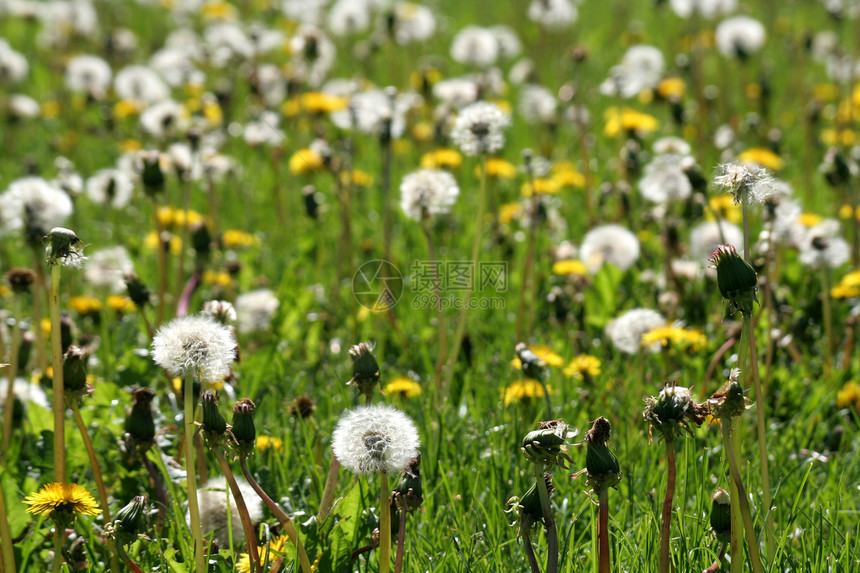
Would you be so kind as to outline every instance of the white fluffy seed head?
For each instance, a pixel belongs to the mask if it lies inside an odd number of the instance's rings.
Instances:
[[[650,309],[638,308],[626,312],[610,322],[606,328],[606,333],[615,348],[626,354],[638,354],[642,347],[642,335],[654,328],[666,324],[666,319],[658,312]],[[659,351],[660,346],[659,342],[646,348],[650,352]]]
[[[580,249],[580,259],[588,268],[590,273],[595,273],[605,263],[611,264],[623,271],[628,270],[638,259],[640,252],[640,243],[634,234],[624,227],[616,224],[609,224],[596,227],[589,231],[583,239]]]
[[[459,188],[456,181],[452,175],[446,171],[434,169],[421,169],[405,176],[400,186],[401,194],[401,208],[410,219],[420,221],[428,216],[448,213],[459,195]]]
[[[260,289],[240,295],[236,300],[235,311],[238,318],[239,333],[245,333],[265,331],[269,329],[273,318],[280,304],[278,299],[270,289]]]
[[[332,447],[334,454],[344,467],[356,474],[367,475],[384,472],[390,475],[396,475],[402,470],[417,456],[420,443],[417,429],[411,418],[398,409],[385,405],[359,406],[345,412],[339,420],[332,437]]]
[[[195,315],[175,319],[163,326],[156,334],[153,340],[152,356],[156,363],[167,371],[170,375],[184,377],[189,374],[197,376],[200,381],[211,383],[219,381],[228,375],[235,355],[236,342],[231,330],[227,327],[204,315]]]
[[[505,141],[503,132],[510,124],[510,118],[496,105],[489,102],[480,101],[472,104],[462,109],[457,117],[451,133],[452,139],[466,155],[473,156],[492,153],[501,149]]]

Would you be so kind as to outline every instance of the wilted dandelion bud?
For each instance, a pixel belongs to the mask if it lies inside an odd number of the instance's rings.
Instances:
[[[526,378],[537,380],[541,380],[544,374],[546,365],[545,361],[530,349],[523,343],[519,343],[515,348],[515,352],[520,360],[523,373]]]
[[[130,273],[125,275],[124,280],[130,300],[139,308],[143,308],[150,303],[151,295],[149,290],[137,275]]]
[[[566,454],[567,450],[568,438],[576,433],[569,431],[569,426],[561,420],[540,422],[539,429],[529,432],[523,439],[521,449],[528,460],[534,463],[541,463],[546,467],[557,465],[562,468],[566,468],[564,461],[573,462]]]
[[[151,403],[155,396],[154,391],[148,388],[139,388],[134,392],[133,399],[133,403],[125,422],[124,429],[126,434],[133,440],[135,445],[140,451],[144,452],[152,446],[155,434],[155,425],[152,412]]]
[[[214,440],[220,442],[227,429],[227,424],[218,407],[218,397],[217,392],[211,390],[207,390],[203,392],[201,399],[203,416],[202,429],[208,441]]]
[[[731,502],[729,493],[725,489],[717,488],[712,496],[712,506],[710,516],[710,525],[719,540],[725,542],[729,541],[731,536]]]
[[[246,456],[253,452],[255,447],[256,433],[254,418],[254,414],[256,407],[252,400],[246,397],[234,405],[233,409],[232,432],[241,455]]]
[[[408,512],[412,512],[423,504],[423,488],[420,470],[420,452],[402,472],[399,479],[394,487],[392,494],[392,498],[397,507]]]
[[[716,269],[718,286],[723,297],[729,301],[730,305],[744,313],[751,313],[753,309],[753,302],[757,300],[755,293],[757,282],[757,276],[755,270],[737,252],[733,245],[720,245],[714,252],[710,260]]]
[[[292,402],[290,406],[290,415],[295,418],[299,418],[304,419],[310,417],[313,413],[315,409],[315,405],[312,399],[306,396],[301,396]]]
[[[621,474],[619,463],[615,455],[607,445],[611,431],[611,424],[605,417],[600,417],[593,422],[593,426],[586,434],[584,440],[587,444],[586,457],[586,466],[589,485],[597,492],[616,485],[620,482]]]
[[[716,418],[723,419],[731,418],[739,416],[747,408],[748,404],[747,398],[744,396],[743,389],[738,379],[739,374],[739,370],[734,370],[730,379],[715,393],[711,397],[708,401],[708,403]]]
[[[124,545],[134,542],[143,531],[144,521],[146,506],[146,500],[145,496],[137,496],[125,506],[118,511],[114,519],[113,524],[112,531],[110,531],[118,542]]]
[[[63,359],[63,378],[64,390],[67,392],[82,393],[86,388],[87,384],[87,353],[78,346],[70,345]]]
[[[58,264],[75,268],[79,267],[86,257],[83,256],[83,247],[80,240],[73,230],[61,227],[53,227],[45,238],[47,244],[46,251],[47,265],[52,266]]]
[[[35,280],[35,274],[32,270],[25,268],[15,268],[7,272],[5,276],[6,281],[9,285],[12,291],[17,294],[24,294],[30,292],[30,288]]]
[[[645,398],[646,406],[643,412],[644,420],[649,423],[652,428],[656,429],[667,439],[672,439],[682,431],[686,431],[692,435],[691,423],[697,427],[701,425],[709,410],[707,405],[694,402],[689,388],[672,385],[665,386],[656,398],[652,397]]]
[[[349,353],[353,360],[353,376],[347,384],[355,385],[361,394],[369,397],[380,376],[380,370],[377,362],[372,352],[372,347],[367,343],[363,342],[350,348]]]

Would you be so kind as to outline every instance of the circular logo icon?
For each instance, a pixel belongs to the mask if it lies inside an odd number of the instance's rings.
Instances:
[[[385,260],[373,260],[364,263],[357,270],[353,277],[352,288],[355,299],[362,306],[374,312],[382,312],[391,309],[399,300],[403,291],[403,278],[398,268],[390,262]]]

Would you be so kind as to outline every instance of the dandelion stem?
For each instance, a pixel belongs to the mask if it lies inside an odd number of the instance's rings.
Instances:
[[[400,512],[396,554],[395,559],[395,573],[401,573],[403,561],[405,545],[405,537],[406,525],[408,513],[405,508],[401,508]]]
[[[599,504],[598,519],[598,573],[610,573],[610,557],[609,534],[608,524],[609,520],[609,514],[608,487],[602,487],[598,495]]]
[[[671,519],[673,502],[676,480],[676,468],[674,438],[671,434],[667,434],[665,439],[667,452],[667,482],[666,491],[662,506],[661,520],[660,543],[658,557],[658,569],[660,573],[671,573],[670,539],[671,531]]]
[[[537,561],[531,541],[531,536],[527,527],[522,528],[522,529],[522,535],[524,542],[524,546],[525,552],[533,573],[541,573],[540,567]]]
[[[203,537],[200,521],[197,490],[195,455],[196,451],[193,445],[194,427],[193,380],[193,374],[188,373],[185,377],[183,389],[184,407],[185,461],[187,490],[191,530],[194,541],[195,569],[196,573],[206,573],[206,562],[204,554]]]
[[[164,314],[166,301],[167,283],[167,246],[163,239],[164,228],[158,215],[159,206],[157,201],[153,195],[152,198],[153,214],[155,221],[155,225],[157,241],[158,259],[158,300],[156,320],[156,325],[161,325],[164,320]]]
[[[825,344],[824,369],[825,382],[829,382],[832,378],[833,350],[833,334],[830,287],[829,269],[824,265],[820,271],[821,275],[821,288],[822,310],[824,323],[825,335],[824,346]]]
[[[759,545],[754,528],[749,501],[742,480],[732,441],[732,418],[721,421],[723,439],[732,479],[738,494],[733,499],[733,506],[737,504],[743,522],[742,526],[745,531],[752,569],[754,573],[764,573],[760,555]],[[732,535],[732,570],[735,571],[735,556],[740,562],[742,551],[740,533],[741,523],[736,527],[734,521],[734,512],[733,512]],[[736,534],[738,547],[735,546]]]
[[[99,497],[103,512],[103,523],[107,524],[112,522],[109,506],[107,493],[101,469],[91,440],[79,408],[78,400],[72,397],[69,402],[75,421],[85,446],[97,488]],[[120,571],[118,558],[115,551],[110,551],[111,570],[115,573]]]
[[[523,340],[523,333],[526,308],[528,300],[533,300],[532,285],[532,279],[534,266],[538,224],[537,217],[538,203],[539,199],[535,188],[534,177],[530,170],[530,183],[532,194],[529,203],[529,210],[528,214],[529,226],[526,255],[524,262],[520,289],[516,323],[516,340]]]
[[[434,292],[436,299],[439,345],[439,353],[435,367],[435,375],[434,379],[436,392],[437,407],[442,397],[442,378],[446,355],[448,351],[447,340],[447,330],[445,322],[445,315],[442,302],[441,277],[437,276],[433,282]],[[432,234],[427,220],[425,219],[422,225],[428,244],[428,251],[431,262],[431,264],[435,264],[437,260]]]
[[[66,479],[65,462],[65,434],[64,430],[65,402],[63,375],[63,363],[62,336],[60,318],[59,296],[61,273],[62,266],[58,263],[51,266],[50,307],[52,356],[53,373],[52,377],[54,424],[54,482],[65,483]],[[38,324],[35,328],[42,328]]]
[[[13,545],[9,525],[8,519],[0,519],[0,548],[2,548],[2,559],[3,573],[16,573],[16,567],[13,549]],[[8,516],[4,494],[0,488],[0,515]]]
[[[317,520],[321,522],[327,517],[331,510],[335,495],[335,491],[338,479],[340,464],[339,460],[333,456],[329,472],[327,476],[326,481],[317,516]]]
[[[454,374],[455,368],[465,333],[472,290],[467,290],[461,311],[447,362],[447,370],[445,376],[445,388],[450,389]],[[471,260],[474,269],[477,265],[477,260],[480,252],[486,196],[487,180],[487,167],[486,154],[482,154],[482,163],[480,189],[476,219],[476,226],[471,255]]]
[[[42,376],[46,375],[47,367],[48,363],[44,337],[42,328],[43,310],[43,298],[46,286],[46,282],[39,251],[35,248],[33,249],[34,269],[36,275],[36,279],[33,284],[33,323],[32,330],[35,337],[35,341],[37,357],[37,366]]]
[[[387,573],[390,569],[391,537],[391,521],[389,497],[390,493],[387,472],[380,472],[380,484],[381,488],[380,497],[380,517],[379,524],[380,534],[379,557],[379,573]]]
[[[250,564],[257,573],[262,573],[262,565],[259,558],[256,535],[242,493],[236,482],[235,477],[219,446],[211,449],[220,465],[232,493],[232,496],[241,520],[248,548],[248,552]]]
[[[62,550],[63,548],[63,542],[65,534],[64,528],[60,527],[55,523],[54,528],[54,553],[52,573],[61,573],[63,560]]]
[[[3,453],[8,452],[10,445],[13,427],[14,395],[14,383],[18,368],[18,356],[20,341],[20,328],[21,310],[17,295],[13,300],[13,311],[14,321],[9,348],[8,381],[7,390],[4,403],[3,434]]]
[[[554,518],[549,500],[549,494],[543,474],[543,471],[540,463],[534,465],[534,471],[536,479],[537,487],[546,526],[547,554],[546,573],[556,573],[558,569],[558,556],[559,558],[557,533]]]
[[[289,517],[266,493],[253,477],[247,467],[246,456],[240,454],[240,466],[243,474],[246,480],[266,505],[279,522],[281,526],[296,547],[300,563],[303,573],[310,573],[312,569],[307,553],[300,540],[297,529]]]
[[[715,573],[719,571],[725,556],[726,550],[726,543],[723,543],[721,546],[717,557],[713,564],[703,571],[703,573]]]

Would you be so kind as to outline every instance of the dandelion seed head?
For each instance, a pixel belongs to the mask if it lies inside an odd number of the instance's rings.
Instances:
[[[446,171],[435,169],[421,169],[405,176],[400,186],[401,196],[401,207],[406,215],[411,219],[419,221],[430,216],[448,213],[459,195],[459,188],[456,181],[452,175]]]
[[[152,356],[156,363],[173,376],[184,377],[191,375],[197,376],[201,381],[210,383],[219,381],[229,374],[230,366],[234,359],[236,341],[230,329],[205,315],[194,315],[175,319],[160,328],[153,339]]]
[[[510,125],[510,118],[495,104],[481,101],[472,104],[462,109],[458,115],[451,133],[452,139],[460,148],[463,153],[470,156],[482,155],[500,150],[505,142],[503,131]]]
[[[395,475],[405,468],[417,456],[420,443],[417,429],[411,419],[398,409],[384,405],[374,405],[360,407],[346,411],[337,424],[332,437],[332,446],[334,454],[344,467],[356,474],[367,475],[384,472],[390,475]]]

